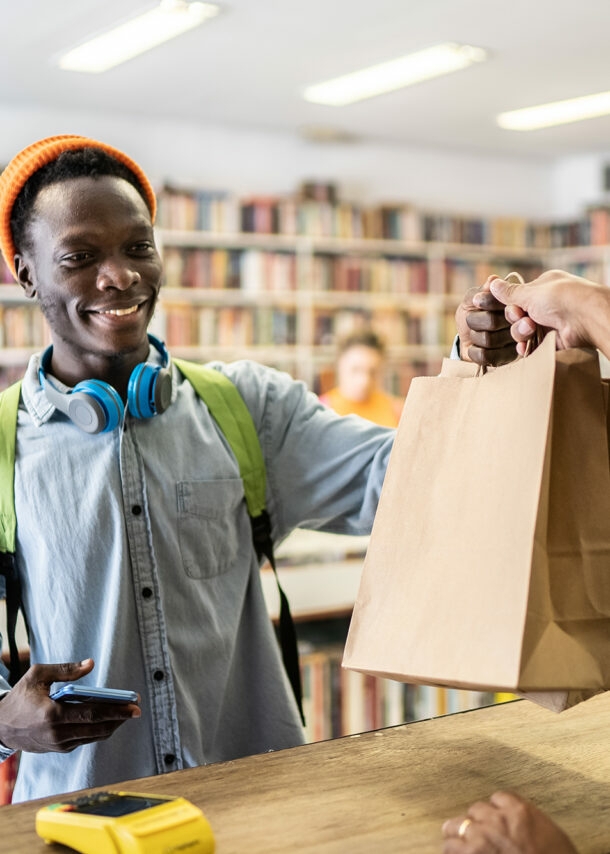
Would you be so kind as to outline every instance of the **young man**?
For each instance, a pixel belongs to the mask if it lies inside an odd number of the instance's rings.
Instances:
[[[152,235],[156,199],[144,172],[121,151],[83,137],[58,137],[40,141],[17,155],[0,178],[0,248],[27,296],[38,301],[51,329],[52,350],[32,358],[23,381],[18,417],[15,471],[16,560],[30,632],[32,667],[11,690],[3,679],[0,706],[0,757],[23,750],[14,800],[28,799],[301,744],[303,732],[267,614],[237,462],[204,403],[147,332],[161,286],[162,265]],[[339,418],[289,376],[250,362],[213,365],[237,386],[254,420],[263,451],[267,477],[267,503],[275,543],[297,526],[354,534],[369,533],[395,433],[364,421]],[[85,678],[88,684],[137,690],[142,705],[61,704],[48,698],[51,683]],[[95,398],[101,381],[110,424],[105,432],[89,433],[67,415],[68,403],[80,400],[69,392],[82,382]],[[129,389],[145,360],[162,376],[161,414],[148,418],[133,417]],[[84,422],[106,417],[86,408]]]
[[[15,470],[16,561],[30,633],[31,667],[13,688],[0,679],[0,759],[23,750],[14,800],[23,800],[301,744],[303,732],[267,614],[238,465],[225,438],[194,389],[170,361],[162,345],[146,337],[161,283],[162,267],[154,242],[155,195],[141,167],[119,150],[83,137],[64,136],[41,140],[18,154],[0,177],[0,249],[28,297],[37,300],[51,328],[52,349],[33,357],[23,380],[17,426]],[[276,543],[297,526],[364,535],[370,531],[395,432],[358,419],[341,419],[285,374],[248,362],[212,366],[235,383],[252,416],[262,447],[267,478],[266,502]],[[137,690],[142,705],[61,704],[48,697],[52,683],[84,679],[88,684]],[[157,377],[157,416],[141,418],[138,390],[143,373]]]

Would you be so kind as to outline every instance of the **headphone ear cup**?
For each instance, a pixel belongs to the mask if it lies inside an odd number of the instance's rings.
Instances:
[[[127,396],[129,412],[135,417],[141,419],[150,418],[165,411],[169,406],[171,401],[172,381],[170,371],[157,366],[153,366],[148,363],[141,363],[135,367],[129,379]]]
[[[120,396],[116,390],[108,384],[101,381],[92,379],[84,381],[76,385],[70,394],[66,395],[67,405],[67,414],[74,423],[86,432],[91,433],[98,433],[111,432],[121,423],[124,413],[124,407]]]

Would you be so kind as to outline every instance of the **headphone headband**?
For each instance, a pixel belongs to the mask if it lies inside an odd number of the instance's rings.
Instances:
[[[65,393],[56,388],[47,373],[51,363],[53,348],[51,344],[42,354],[38,371],[39,381],[48,400],[84,431],[90,433],[110,432],[122,422],[124,415],[124,406],[120,395],[110,384],[94,379],[82,381]],[[148,334],[149,343],[158,351],[162,358],[161,366],[146,362],[136,365],[129,378],[127,393],[127,403],[130,414],[139,419],[150,418],[165,411],[171,403],[172,385],[170,358],[165,344],[153,335]]]

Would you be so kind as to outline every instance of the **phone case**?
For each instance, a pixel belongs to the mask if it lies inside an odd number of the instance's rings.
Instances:
[[[62,687],[50,695],[51,699],[58,701],[79,703],[77,702],[132,703],[136,703],[138,699],[137,692],[127,690],[69,684]]]

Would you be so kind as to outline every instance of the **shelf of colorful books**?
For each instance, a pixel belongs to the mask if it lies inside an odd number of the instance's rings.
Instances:
[[[343,669],[341,665],[343,650],[369,538],[330,534],[306,530],[295,530],[276,550],[276,560],[281,583],[291,604],[299,645],[307,739],[312,741],[352,734],[476,707],[491,702],[491,695],[470,691],[408,685]],[[279,597],[273,572],[267,565],[260,572],[269,615],[276,621],[279,613]]]
[[[38,306],[26,298],[22,290],[18,285],[0,285],[0,389],[4,388],[22,377],[31,355],[51,343],[47,324]]]
[[[455,332],[454,314],[461,297],[453,294],[428,295],[419,293],[392,294],[373,292],[291,290],[287,291],[243,290],[235,288],[171,287],[165,285],[161,293],[161,304],[154,321],[154,331],[165,340],[175,355],[199,361],[250,358],[290,372],[316,391],[327,390],[336,357],[335,346],[338,338],[359,328],[372,328],[383,337],[388,348],[388,369],[395,377],[389,387],[399,394],[405,393],[415,365],[418,373],[435,372],[441,359],[448,354]]]
[[[528,271],[541,268],[542,260],[540,250],[443,244],[389,240],[294,237],[283,235],[236,234],[232,235],[203,232],[177,232],[162,230],[157,233],[164,259],[166,283],[170,287],[209,287],[215,289],[235,288],[245,291],[319,290],[441,294],[449,292],[458,293],[485,280],[491,272],[502,276],[516,267]]]
[[[491,704],[494,700],[493,694],[467,690],[413,685],[375,677],[342,668],[343,642],[332,643],[324,639],[323,632],[318,632],[317,640],[300,642],[300,652],[306,739],[311,742],[349,735],[464,711]],[[342,626],[342,620],[335,620],[338,625]]]
[[[564,270],[593,281],[610,286],[610,246],[592,245],[588,246],[574,247],[560,249],[554,249],[550,254],[548,260],[548,268],[552,268]]]

